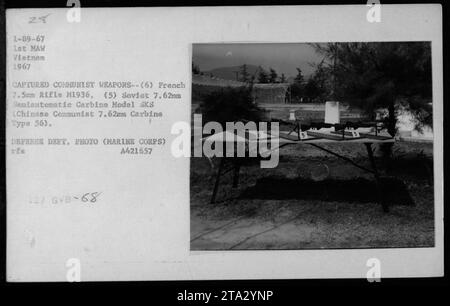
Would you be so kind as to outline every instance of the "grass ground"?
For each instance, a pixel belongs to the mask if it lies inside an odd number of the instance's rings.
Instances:
[[[289,146],[281,150],[279,167],[272,169],[261,169],[257,163],[241,169],[239,188],[232,188],[232,174],[223,176],[216,203],[211,204],[210,199],[214,181],[214,173],[208,160],[201,158],[191,158],[191,250],[279,249],[355,248],[388,247],[430,247],[434,245],[434,207],[432,179],[432,144],[421,143],[397,142],[394,147],[394,155],[391,163],[386,164],[379,149],[375,150],[376,160],[384,176],[397,183],[383,194],[392,204],[390,213],[384,213],[379,205],[372,176],[349,164],[309,145]],[[368,166],[365,148],[362,144],[351,144],[341,145],[331,144],[327,147]]]

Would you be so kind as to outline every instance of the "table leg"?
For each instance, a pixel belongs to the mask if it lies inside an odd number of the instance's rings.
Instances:
[[[237,188],[238,187],[239,179],[240,166],[239,162],[235,160],[234,163],[234,169],[233,184],[233,188]]]
[[[223,167],[225,162],[225,158],[221,158],[218,170],[216,176],[216,178],[214,187],[213,192],[210,203],[212,204],[215,203],[217,193],[220,182],[220,178],[222,174]]]

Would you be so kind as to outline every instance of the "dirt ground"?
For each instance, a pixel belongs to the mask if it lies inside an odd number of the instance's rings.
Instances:
[[[434,211],[432,167],[432,144],[403,142],[398,142],[394,144],[393,157],[389,163],[383,158],[377,146],[375,153],[377,163],[384,179],[382,196],[391,204],[390,212],[384,213],[379,203],[373,176],[346,162],[308,145],[289,146],[281,149],[279,166],[273,169],[261,169],[258,162],[242,168],[237,189],[232,187],[232,173],[227,174],[222,178],[216,203],[211,204],[210,200],[215,178],[214,170],[206,158],[191,158],[191,250],[283,249],[353,248],[390,247],[430,247],[434,245]],[[365,147],[361,144],[331,144],[323,146],[351,158],[370,168]]]

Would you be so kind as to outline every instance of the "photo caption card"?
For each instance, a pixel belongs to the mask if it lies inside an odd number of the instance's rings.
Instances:
[[[9,281],[90,281],[319,278],[366,278],[374,261],[380,267],[381,277],[417,277],[438,276],[443,274],[442,103],[442,70],[441,11],[438,5],[385,5],[379,23],[368,19],[369,6],[138,8],[7,9],[7,273]],[[257,130],[241,134],[232,132],[234,145],[255,143],[259,157],[249,165],[218,155],[218,146],[227,142],[227,131],[212,127],[212,122],[257,122]],[[334,160],[316,161],[324,155],[310,151],[308,141],[317,141],[329,151],[337,148],[339,154],[363,164],[363,171],[350,169]],[[372,192],[386,185],[400,188],[412,205],[385,204]],[[370,117],[366,108],[352,101],[376,101],[392,93],[392,105],[405,111],[404,116],[394,115],[397,122],[388,126],[389,104],[373,104]],[[394,171],[387,175],[384,169],[370,168],[372,158],[378,166],[383,162],[379,143],[391,143],[394,147]],[[371,70],[391,76],[372,97],[362,96],[378,82],[373,73],[361,76],[362,61],[373,63]],[[397,72],[419,57],[423,59],[413,72],[393,75],[385,63],[398,63]],[[395,172],[397,168],[410,167],[421,157],[426,160],[420,173]],[[420,147],[407,162],[395,149],[407,150]],[[263,129],[259,122],[281,124],[277,129]],[[351,50],[361,61],[346,62]],[[411,93],[406,82],[423,91]],[[360,154],[347,146],[348,141],[361,150]],[[201,146],[201,156],[195,156],[196,146]],[[260,166],[275,160],[277,165]],[[389,175],[399,180],[382,180]],[[265,116],[253,116],[257,109]],[[408,117],[409,111],[422,117]],[[194,125],[200,114],[203,122]],[[351,193],[359,188],[367,193]],[[230,163],[230,174],[224,173]]]

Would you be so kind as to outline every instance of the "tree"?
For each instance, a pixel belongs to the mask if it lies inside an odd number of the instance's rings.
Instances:
[[[313,99],[316,99],[322,102],[327,101],[325,100],[333,99],[332,94],[330,74],[330,70],[325,65],[323,61],[316,65],[316,69],[310,79],[312,79],[311,83],[312,83],[315,89],[316,90]]]
[[[239,70],[240,76],[239,80],[242,82],[249,82],[250,80],[250,73],[248,72],[248,68],[246,64],[242,64],[244,65],[240,66],[240,72]]]
[[[321,91],[316,81],[312,76],[311,78],[309,78],[304,87],[304,95],[306,99],[308,102],[312,102],[320,96],[321,92]]]
[[[256,77],[255,75],[251,75],[249,79],[249,83],[251,87],[252,87],[255,81]]]
[[[286,83],[286,81],[287,81],[285,76],[284,73],[282,73],[280,79],[280,83]]]
[[[396,105],[400,104],[410,110],[412,114],[416,115],[420,124],[426,124],[432,121],[430,104],[432,93],[431,70],[431,46],[429,42],[371,42],[367,43],[343,43],[315,44],[316,51],[323,55],[327,61],[324,68],[328,83],[334,83],[336,88],[334,95],[338,98],[360,108],[372,117],[376,108],[384,108],[388,110],[388,131],[393,135],[395,134],[396,116]]]
[[[245,86],[237,88],[228,87],[210,93],[204,96],[200,105],[200,109],[204,118],[204,122],[215,121],[221,123],[224,127],[226,122],[233,122],[243,120],[243,119],[256,122],[261,121],[262,115],[262,111],[253,101],[250,88]]]
[[[300,68],[296,68],[297,70],[297,74],[295,78],[294,77],[294,82],[291,86],[291,94],[292,98],[298,101],[301,101],[304,95],[304,78],[302,72]]]
[[[192,63],[192,73],[196,74],[200,74],[201,72],[199,66],[197,65],[193,62]]]
[[[294,82],[299,84],[302,85],[304,81],[304,77],[300,68],[296,68],[297,72],[297,74],[294,80]]]
[[[277,83],[278,77],[278,75],[276,71],[272,68],[270,68],[269,79],[269,83]]]
[[[259,67],[258,78],[258,83],[268,83],[269,81],[269,77],[266,71],[261,67]]]

